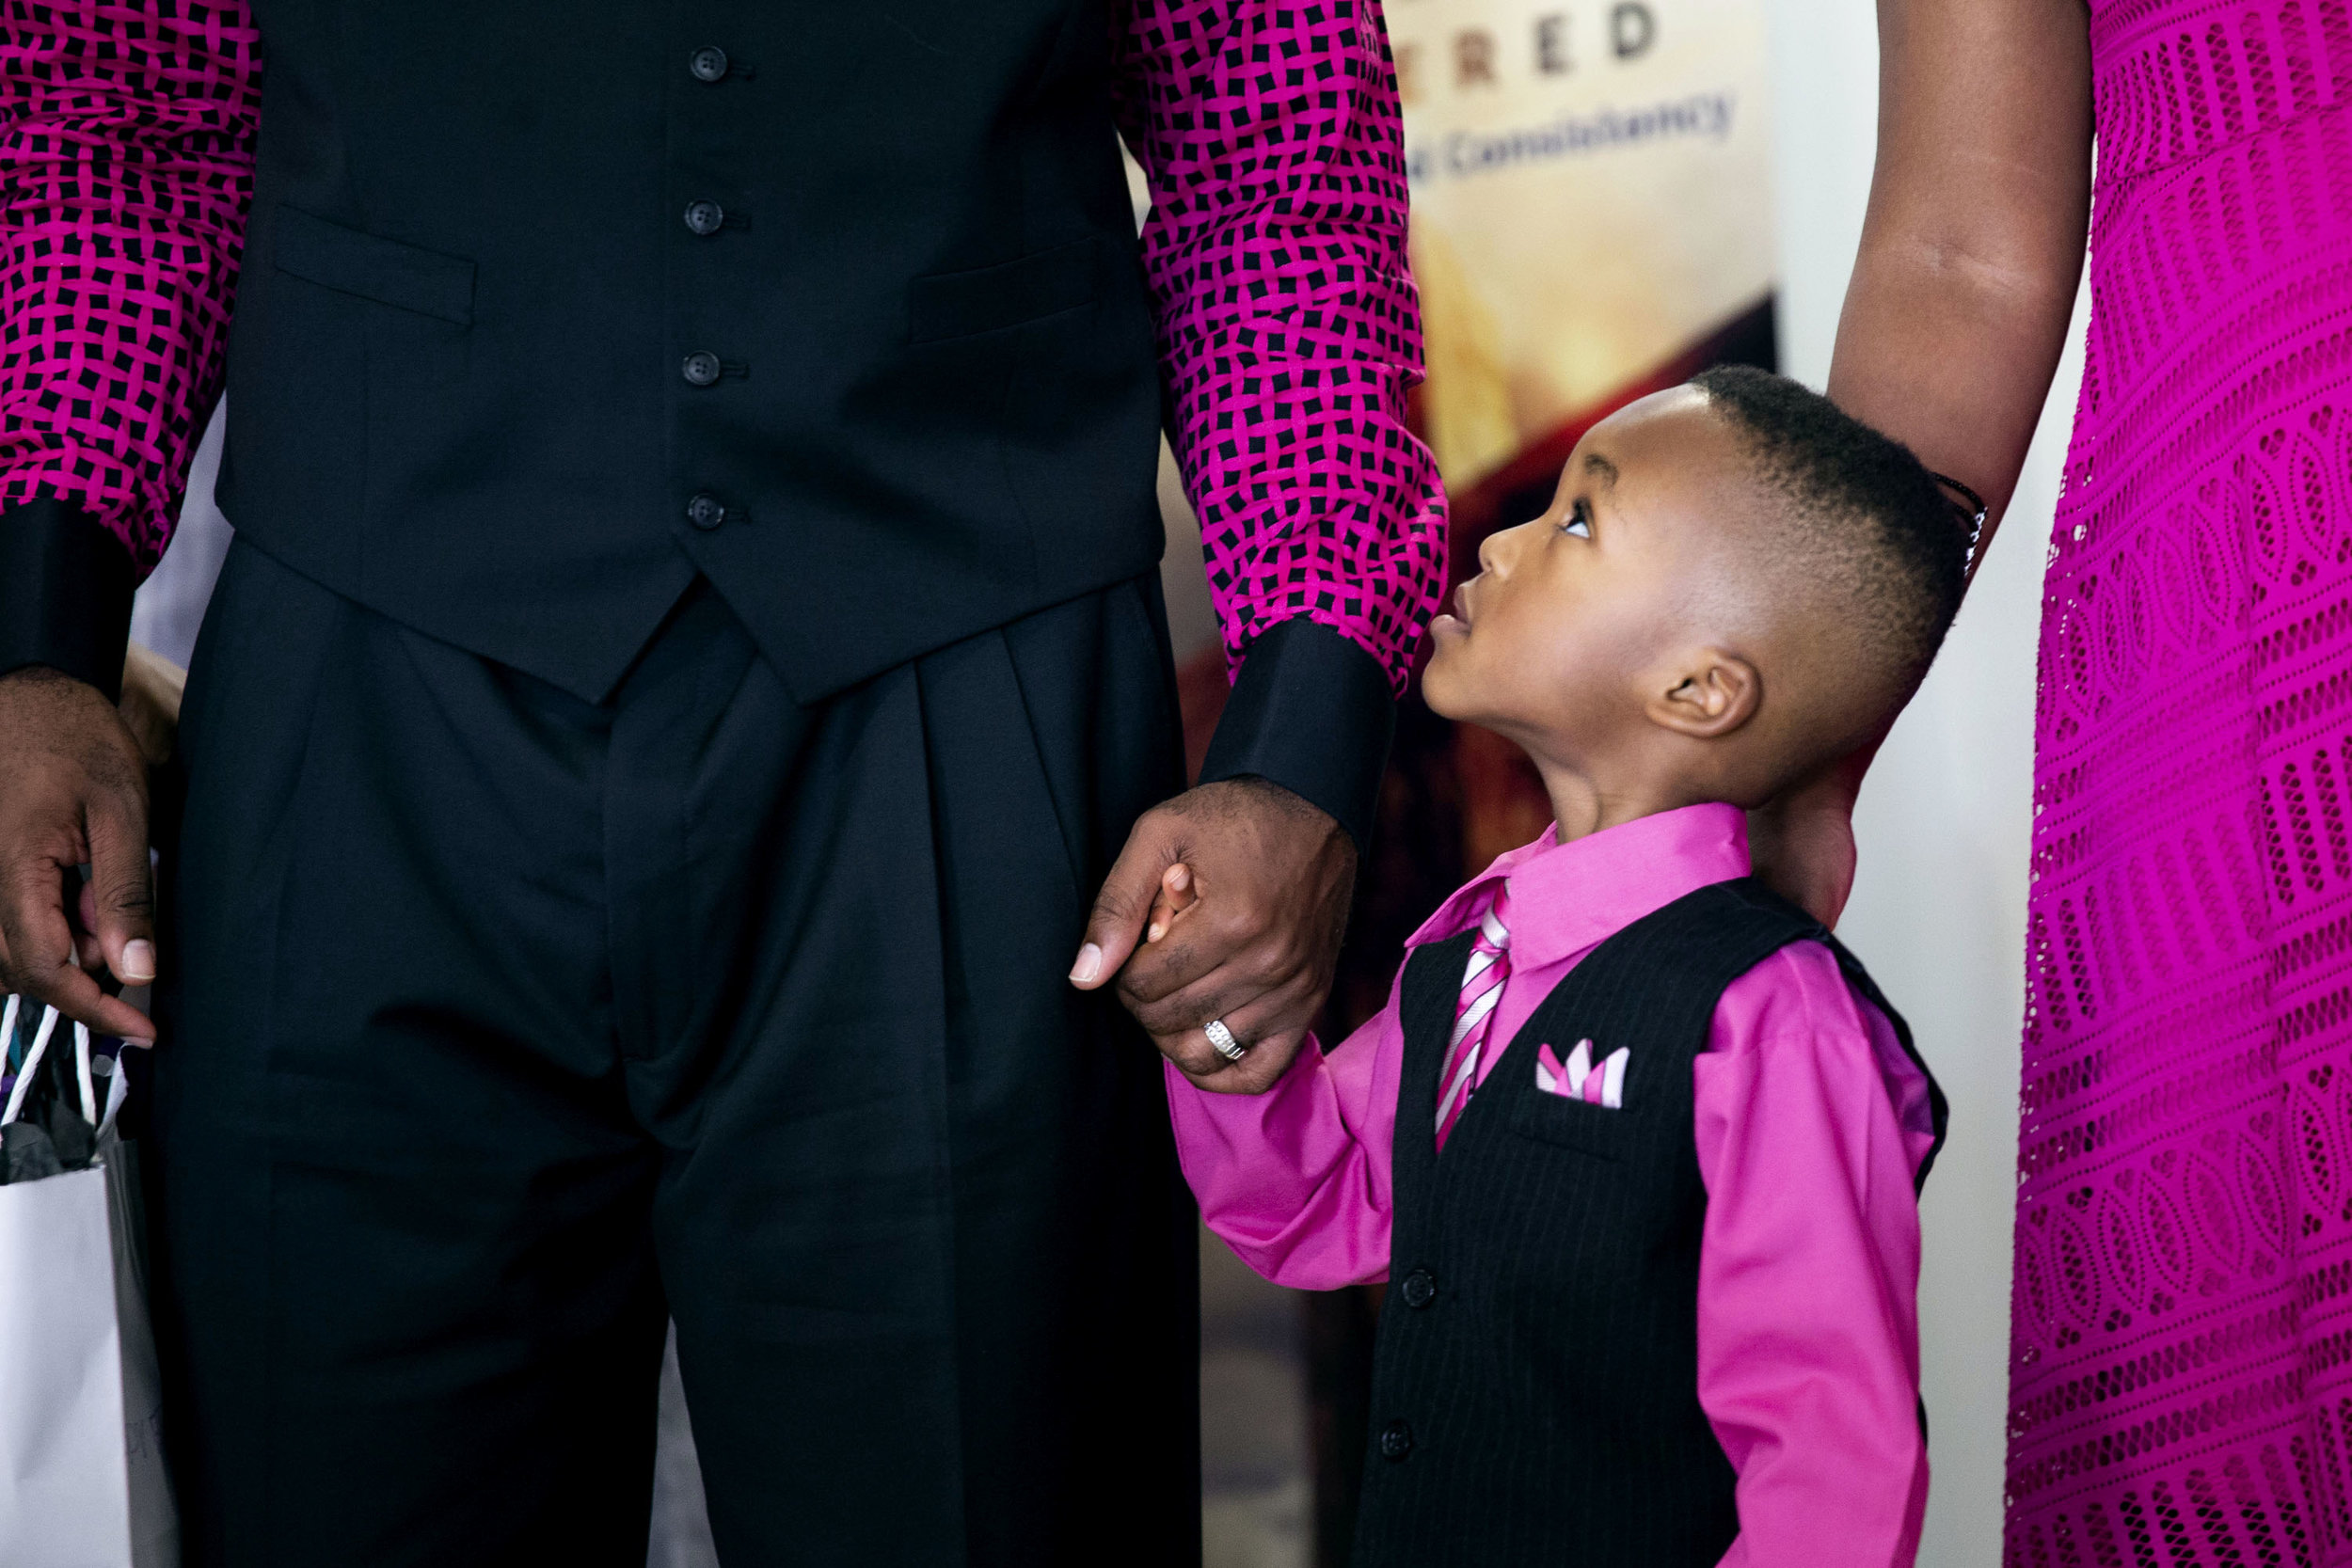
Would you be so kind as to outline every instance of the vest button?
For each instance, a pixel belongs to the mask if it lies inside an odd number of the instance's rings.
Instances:
[[[1415,1309],[1424,1308],[1434,1301],[1437,1293],[1437,1285],[1433,1275],[1424,1267],[1417,1267],[1405,1276],[1400,1285],[1401,1293],[1406,1306]]]
[[[689,70],[696,79],[705,83],[716,83],[726,75],[730,61],[724,50],[714,45],[695,48],[689,56]]]
[[[1408,1422],[1399,1419],[1391,1421],[1381,1431],[1378,1440],[1379,1451],[1383,1458],[1391,1461],[1400,1461],[1408,1455],[1413,1446],[1413,1436]]]
[[[718,230],[724,221],[724,211],[718,202],[706,199],[699,199],[689,203],[683,212],[685,226],[697,236],[707,236]]]
[[[707,387],[720,380],[722,366],[717,356],[706,351],[699,351],[687,355],[682,363],[682,375],[688,383],[696,387]]]
[[[686,507],[686,516],[691,525],[699,530],[707,531],[715,530],[723,524],[727,515],[727,509],[718,498],[708,492],[700,492],[691,497]]]

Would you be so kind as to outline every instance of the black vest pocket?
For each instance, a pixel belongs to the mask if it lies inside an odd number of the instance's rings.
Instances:
[[[997,266],[914,277],[908,286],[910,338],[915,343],[1003,329],[1092,303],[1098,294],[1097,243],[1086,240],[1034,253]]]
[[[1611,1161],[1624,1160],[1638,1132],[1626,1112],[1530,1089],[1514,1096],[1510,1107],[1509,1128],[1517,1134]]]
[[[354,230],[281,204],[277,212],[273,261],[279,271],[335,291],[469,327],[475,279],[474,262]]]

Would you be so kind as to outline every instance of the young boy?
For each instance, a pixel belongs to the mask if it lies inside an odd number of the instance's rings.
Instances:
[[[1265,1094],[1228,1093],[1248,1046],[1246,1021],[1221,1021],[1171,1058],[1168,1083],[1182,1161],[1210,1226],[1268,1279],[1311,1290],[1385,1279],[1358,1564],[1683,1568],[1910,1564],[1929,1483],[1916,1378],[1917,1180],[1942,1138],[1944,1104],[1901,1021],[1821,926],[1749,878],[1744,813],[1868,743],[1918,684],[1962,596],[1967,529],[1914,456],[1788,380],[1727,368],[1599,421],[1574,449],[1546,515],[1490,538],[1435,635],[1422,689],[1431,707],[1523,745],[1543,775],[1558,824],[1463,887],[1414,937],[1387,1008],[1327,1055],[1311,1041]],[[1155,941],[1182,941],[1191,910],[1217,895],[1172,866],[1152,922]]]

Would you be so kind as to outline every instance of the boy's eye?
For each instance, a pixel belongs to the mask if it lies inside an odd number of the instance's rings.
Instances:
[[[1573,536],[1589,539],[1591,535],[1591,531],[1588,508],[1583,500],[1580,499],[1573,502],[1567,519],[1562,524],[1562,531]]]

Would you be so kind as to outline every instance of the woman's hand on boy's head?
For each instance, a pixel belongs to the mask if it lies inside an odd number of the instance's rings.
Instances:
[[[1749,837],[1754,874],[1825,925],[1834,928],[1851,894],[1858,861],[1851,818],[1863,771],[1875,745],[1851,761],[1794,788],[1749,815]]]
[[[1356,863],[1355,846],[1332,817],[1289,791],[1259,779],[1238,779],[1202,785],[1149,813],[1137,825],[1099,895],[1071,981],[1089,990],[1117,979],[1120,997],[1170,1060],[1194,1082],[1216,1092],[1262,1093],[1286,1070],[1328,990],[1349,904]],[[1248,1050],[1240,1063],[1228,1063],[1206,1038],[1205,1024],[1219,1020]],[[1157,941],[1146,940],[1154,924],[1164,927]]]

